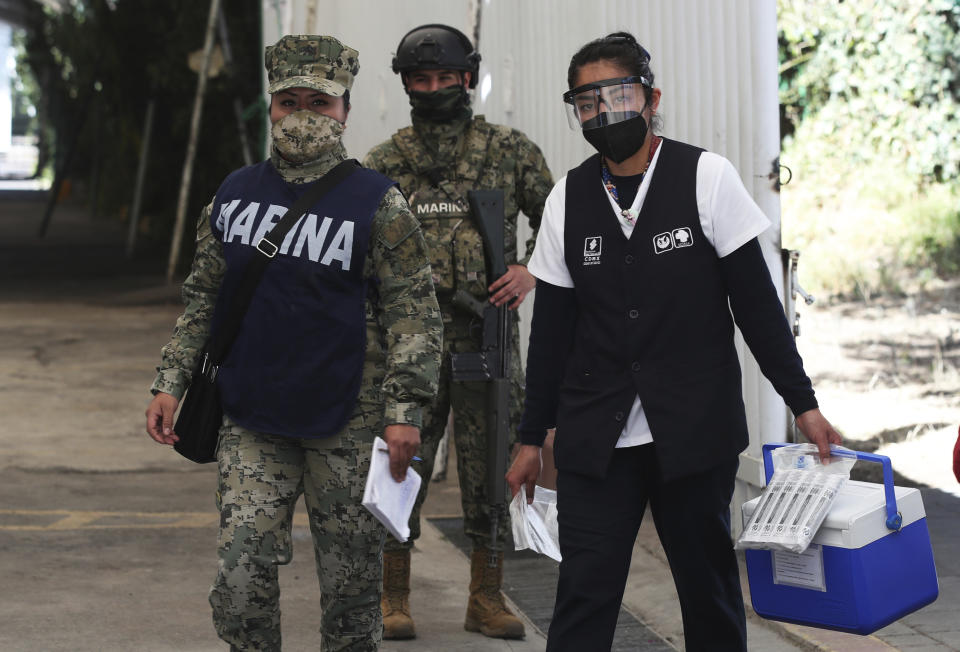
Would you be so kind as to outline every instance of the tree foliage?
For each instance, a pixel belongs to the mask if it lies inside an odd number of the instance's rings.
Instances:
[[[816,134],[839,146],[857,164],[880,158],[915,177],[940,181],[960,178],[960,0],[886,0],[880,3],[866,0],[781,0],[779,14],[782,88],[781,99],[788,120],[795,125],[810,119],[831,128],[818,130]]]
[[[151,98],[157,102],[142,209],[149,225],[159,235],[167,234],[175,211],[198,75],[188,67],[189,54],[202,49],[210,3],[180,0],[72,0],[61,13],[34,3],[23,43],[21,68],[31,70],[36,82],[35,103],[44,134],[53,134],[42,145],[52,153],[53,166],[64,169],[74,188],[85,188],[87,201],[97,201],[97,212],[124,217],[130,204],[144,136],[146,105]],[[235,66],[231,74],[219,74],[208,82],[190,202],[191,211],[196,214],[228,172],[243,164],[233,106],[234,98],[239,97],[243,106],[256,107],[261,100],[261,58],[258,0],[232,0],[223,3]],[[262,114],[252,116],[245,126],[256,143]]]
[[[779,0],[779,37],[781,68],[781,108],[784,162],[794,170],[794,183],[784,188],[784,240],[814,253],[812,266],[818,270],[817,284],[833,292],[867,294],[914,285],[919,273],[956,274],[960,234],[960,0],[884,0]]]

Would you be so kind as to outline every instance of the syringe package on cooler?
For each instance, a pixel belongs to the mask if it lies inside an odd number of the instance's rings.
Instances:
[[[848,478],[839,474],[828,474],[824,483],[818,486],[818,494],[801,516],[797,535],[802,543],[802,547],[798,552],[805,550],[821,525],[840,490]]]
[[[810,454],[809,445],[779,448],[773,454],[784,451],[776,461],[776,469],[762,493],[756,508],[736,544],[736,549],[778,549],[799,553],[806,550],[829,511],[840,488],[846,481],[854,460],[842,456],[829,465],[822,465],[815,455]]]

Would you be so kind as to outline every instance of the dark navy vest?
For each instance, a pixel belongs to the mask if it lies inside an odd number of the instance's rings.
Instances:
[[[268,265],[245,316],[238,336],[217,376],[224,412],[239,425],[262,433],[311,438],[334,435],[342,429],[351,416],[359,391],[366,346],[365,314],[368,279],[364,278],[364,262],[367,254],[373,217],[386,190],[395,183],[372,170],[360,168],[330,191],[290,230],[273,261]],[[245,266],[256,252],[254,248],[309,185],[287,184],[268,160],[231,173],[217,191],[210,220],[213,233],[222,240],[226,266],[213,321],[214,333],[219,327],[228,301],[232,301]]]
[[[601,181],[599,154],[590,158],[567,175],[564,237],[565,261],[572,278],[579,307],[575,340],[562,385],[555,446],[557,467],[602,478],[635,397],[639,394],[649,423],[664,479],[690,474],[729,460],[745,448],[748,440],[739,363],[733,341],[734,328],[716,254],[700,226],[696,195],[697,164],[702,150],[664,138],[648,192],[630,240],[624,236]]]

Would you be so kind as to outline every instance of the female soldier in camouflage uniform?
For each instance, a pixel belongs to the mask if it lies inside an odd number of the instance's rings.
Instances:
[[[389,179],[360,167],[316,204],[294,227],[258,287],[240,333],[217,376],[225,414],[218,450],[219,572],[209,595],[217,633],[236,650],[281,650],[278,565],[291,561],[291,525],[296,499],[304,493],[314,542],[322,604],[322,649],[365,651],[378,649],[381,636],[380,591],[384,529],[361,504],[374,435],[382,434],[389,446],[391,473],[401,479],[419,444],[420,412],[436,391],[442,328],[422,235],[403,198]],[[270,160],[232,173],[200,216],[194,264],[182,290],[187,305],[164,352],[147,415],[147,431],[156,441],[170,445],[178,439],[172,428],[173,416],[208,332],[217,326],[217,301],[232,288],[258,241],[308,184],[318,179],[347,157],[340,139],[349,108],[349,89],[358,70],[357,52],[326,36],[287,36],[266,50],[273,143]]]
[[[465,627],[492,637],[517,638],[524,636],[523,624],[507,610],[501,594],[502,556],[496,553],[501,549],[509,522],[506,514],[499,519],[494,564],[490,565],[490,510],[485,488],[487,473],[487,416],[483,383],[452,382],[449,352],[479,351],[480,337],[472,316],[451,303],[455,290],[466,290],[477,299],[516,309],[535,285],[526,267],[552,179],[540,149],[518,130],[486,122],[482,116],[472,116],[467,89],[475,87],[480,57],[464,34],[445,25],[426,25],[410,31],[399,44],[392,70],[400,74],[412,106],[412,124],[369,152],[364,164],[398,181],[425,233],[444,324],[444,354],[438,398],[424,419],[420,463],[413,466],[428,478],[452,406],[465,532],[473,542],[470,591]],[[389,537],[385,547],[384,594],[383,601],[385,638],[411,638],[416,635],[409,610],[410,547],[419,534],[419,512],[429,484],[424,482],[410,521],[411,539],[402,544]],[[497,280],[486,278],[483,242],[468,211],[467,192],[473,189],[502,189],[504,193],[507,273]],[[512,369],[512,422],[519,422],[521,382],[518,329],[513,319],[510,358]],[[521,258],[516,249],[517,217],[522,209],[534,231]]]

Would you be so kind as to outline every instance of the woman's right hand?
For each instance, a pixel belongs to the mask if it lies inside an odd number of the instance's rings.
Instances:
[[[159,443],[169,445],[176,443],[179,439],[173,430],[173,422],[179,401],[174,396],[158,391],[146,410],[146,430],[150,437]]]
[[[534,489],[541,470],[541,447],[533,445],[521,445],[516,457],[505,477],[510,488],[512,497],[517,495],[522,484],[526,486],[526,499],[528,504],[532,504],[534,497]]]

